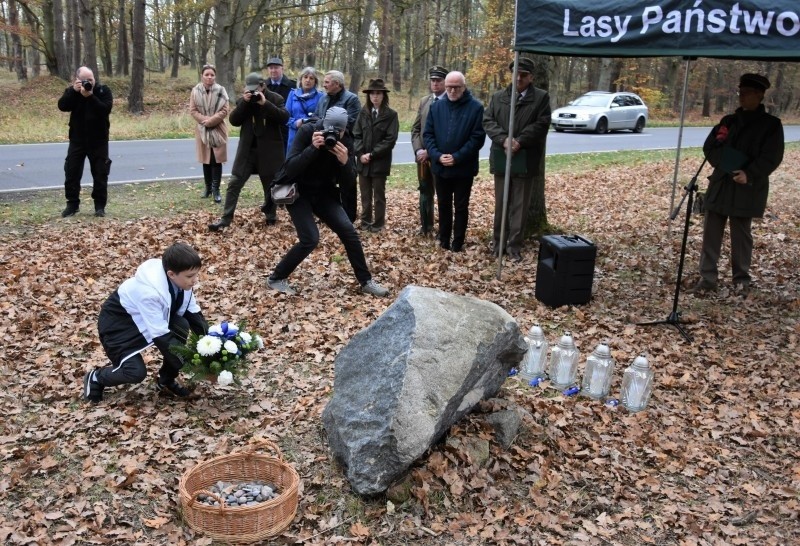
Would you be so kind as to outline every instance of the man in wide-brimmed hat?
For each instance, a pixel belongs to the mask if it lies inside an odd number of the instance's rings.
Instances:
[[[421,99],[416,116],[411,129],[411,141],[418,167],[419,196],[419,206],[421,226],[419,233],[424,237],[433,235],[434,223],[434,204],[435,186],[428,155],[422,135],[431,104],[445,97],[444,79],[449,71],[440,65],[434,65],[429,70],[430,93]]]
[[[360,112],[353,129],[354,143],[357,171],[359,175],[359,187],[361,195],[361,204],[360,227],[375,233],[380,232],[385,224],[386,198],[385,192],[386,180],[390,173],[392,160],[392,151],[397,141],[399,133],[398,113],[389,107],[389,92],[382,78],[370,80],[368,87],[362,91],[366,94],[366,101]]]
[[[702,247],[699,266],[701,280],[688,292],[698,294],[717,290],[719,257],[726,223],[730,225],[732,279],[734,291],[744,298],[749,295],[751,282],[750,269],[753,246],[751,229],[752,219],[763,217],[769,193],[769,176],[782,162],[784,151],[784,136],[781,120],[767,113],[762,102],[771,82],[761,74],[747,73],[740,77],[738,94],[740,107],[732,114],[724,116],[720,123],[712,129],[704,144],[704,154],[714,170],[708,178],[709,182],[705,195],[705,214]]]
[[[512,98],[512,84],[495,93],[492,97],[483,119],[484,128],[492,143],[490,158],[490,172],[494,174],[495,202],[492,249],[496,256],[500,248],[506,164],[507,156],[511,155],[512,159],[507,207],[507,227],[502,245],[512,261],[522,261],[521,253],[528,208],[534,188],[534,178],[540,168],[540,162],[544,160],[544,148],[551,119],[550,97],[547,92],[533,85],[534,64],[531,59],[520,57],[518,61],[516,81],[517,96]],[[509,136],[509,124],[512,100],[515,101],[514,134]],[[514,61],[508,67],[514,72]]]

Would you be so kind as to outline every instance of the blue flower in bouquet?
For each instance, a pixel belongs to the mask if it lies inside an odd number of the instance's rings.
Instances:
[[[257,334],[246,332],[244,324],[237,325],[229,322],[212,325],[205,335],[190,334],[185,346],[173,346],[173,352],[182,358],[184,365],[183,370],[189,375],[190,380],[201,379],[215,379],[221,386],[236,382],[238,378],[245,375],[247,367],[246,354],[264,347],[263,339]]]

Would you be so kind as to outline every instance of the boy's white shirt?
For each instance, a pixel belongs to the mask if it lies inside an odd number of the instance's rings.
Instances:
[[[131,317],[137,327],[149,344],[156,338],[169,333],[169,326],[170,308],[172,304],[172,298],[169,288],[169,280],[163,268],[162,260],[157,258],[145,261],[137,269],[134,277],[124,281],[118,290],[121,304]],[[176,313],[181,316],[187,312],[196,313],[200,312],[200,308],[193,296],[193,290],[185,290],[182,304]]]

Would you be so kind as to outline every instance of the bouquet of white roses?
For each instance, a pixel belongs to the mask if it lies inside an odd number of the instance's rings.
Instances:
[[[244,331],[244,322],[237,325],[226,322],[209,327],[208,333],[204,335],[199,335],[193,332],[188,336],[186,344],[173,346],[172,351],[184,361],[183,371],[189,376],[190,380],[199,380],[216,378],[217,383],[224,386],[233,383],[246,374],[247,368],[246,355],[251,352],[264,347],[263,339],[258,335]]]

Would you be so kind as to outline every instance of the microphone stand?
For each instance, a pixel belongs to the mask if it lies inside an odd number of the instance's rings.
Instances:
[[[678,310],[678,306],[689,228],[694,198],[694,194],[697,190],[697,180],[701,171],[708,161],[706,157],[691,180],[684,189],[684,193],[680,201],[670,215],[670,220],[674,220],[677,216],[683,203],[688,197],[680,256],[672,310],[668,317],[664,320],[635,323],[642,326],[659,325],[664,324],[674,326],[690,344],[693,340],[692,336],[685,330],[680,319],[680,313]]]

